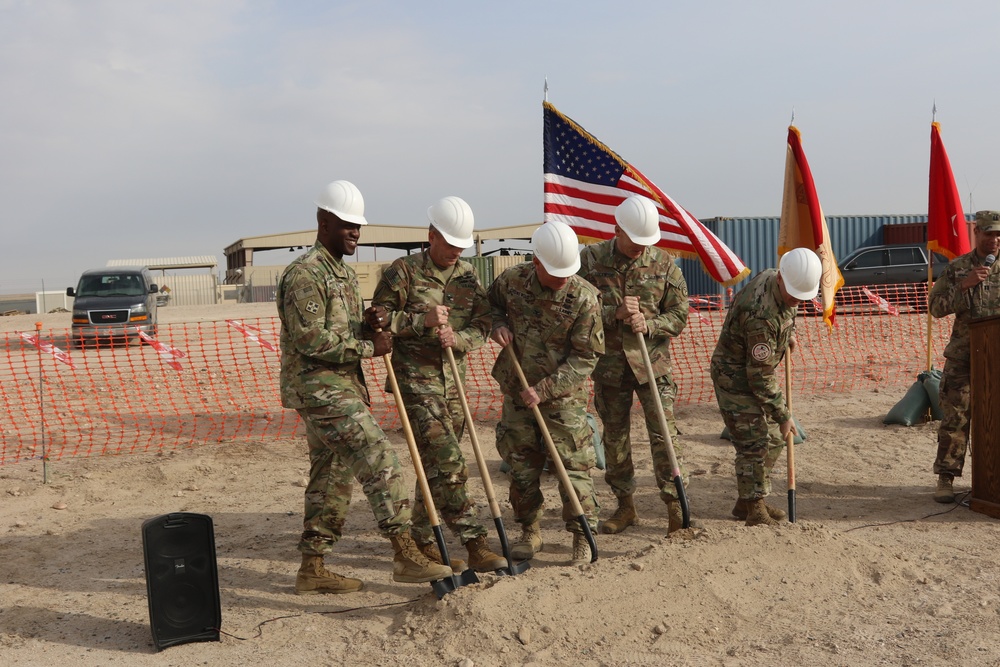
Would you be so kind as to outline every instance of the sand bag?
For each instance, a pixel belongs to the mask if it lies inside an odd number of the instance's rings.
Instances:
[[[929,371],[924,371],[918,375],[918,379],[923,385],[927,393],[931,408],[932,420],[940,420],[943,416],[941,409],[939,397],[939,393],[942,371],[937,369],[932,369]]]
[[[931,405],[929,397],[923,383],[918,380],[912,384],[904,396],[889,412],[883,419],[883,424],[898,424],[908,426],[923,422],[924,416]]]

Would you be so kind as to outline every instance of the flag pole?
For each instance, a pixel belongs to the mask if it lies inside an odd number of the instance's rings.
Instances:
[[[927,291],[926,300],[927,298],[927,341],[926,364],[926,370],[931,371],[933,367],[933,353],[932,349],[933,325],[933,318],[929,308],[929,294],[933,284],[933,251],[928,251],[928,268]]]

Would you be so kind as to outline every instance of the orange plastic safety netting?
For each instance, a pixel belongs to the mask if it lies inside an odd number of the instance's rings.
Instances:
[[[279,406],[278,318],[161,325],[157,339],[139,345],[72,349],[67,328],[0,334],[0,464],[42,458],[54,460],[67,457],[165,450],[231,441],[259,441],[303,434],[297,414]],[[906,388],[926,366],[927,324],[925,285],[843,290],[835,327],[831,332],[807,303],[797,323],[798,346],[793,356],[793,392],[804,395],[882,388]],[[675,379],[679,386],[678,405],[715,401],[708,366],[726,312],[717,298],[694,299],[688,327],[672,346]],[[500,417],[501,397],[490,374],[499,347],[492,342],[470,355],[466,387],[468,400],[477,420],[494,421]],[[385,369],[381,358],[364,362],[375,417],[387,430],[399,427],[393,398],[385,393]],[[933,364],[939,368],[951,326],[951,318],[933,321]]]

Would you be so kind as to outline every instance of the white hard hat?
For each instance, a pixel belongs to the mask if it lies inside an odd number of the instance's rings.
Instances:
[[[364,216],[364,202],[361,192],[353,183],[345,180],[338,180],[330,183],[321,191],[316,200],[317,207],[334,214],[344,222],[367,226],[368,223]]]
[[[624,200],[615,210],[615,218],[618,225],[633,243],[645,246],[652,246],[661,240],[659,224],[659,213],[654,202],[645,196],[633,195]]]
[[[816,253],[806,248],[796,248],[787,252],[780,258],[778,270],[783,279],[784,286],[789,295],[800,300],[811,300],[817,295],[822,274],[822,263]]]
[[[474,218],[471,207],[462,199],[456,196],[446,196],[427,209],[428,220],[434,228],[445,240],[450,245],[461,248],[470,248],[474,242],[473,236]]]
[[[531,240],[535,255],[549,274],[554,277],[567,277],[577,273],[580,267],[579,241],[575,232],[565,223],[557,221],[543,223],[533,234]]]

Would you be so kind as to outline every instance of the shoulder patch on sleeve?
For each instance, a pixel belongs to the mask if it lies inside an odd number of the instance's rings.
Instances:
[[[382,278],[390,288],[395,288],[400,282],[401,278],[397,267],[393,264],[384,271]]]
[[[766,343],[756,343],[751,350],[751,356],[758,361],[765,361],[772,356],[772,350],[770,345]]]

